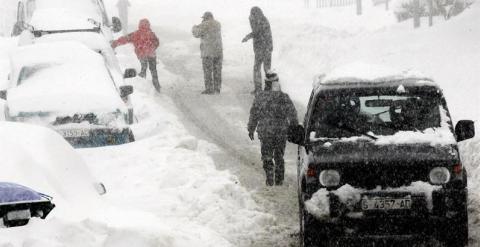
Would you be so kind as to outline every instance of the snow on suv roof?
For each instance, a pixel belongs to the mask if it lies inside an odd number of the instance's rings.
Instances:
[[[317,89],[326,87],[331,88],[342,87],[340,88],[351,87],[359,87],[382,86],[386,85],[397,86],[401,85],[408,86],[412,86],[421,84],[424,85],[438,86],[433,80],[428,77],[423,75],[420,73],[409,70],[405,71],[399,70],[385,66],[379,65],[368,64],[357,62],[356,63],[348,64],[337,68],[331,71],[328,75],[319,77],[314,86]]]

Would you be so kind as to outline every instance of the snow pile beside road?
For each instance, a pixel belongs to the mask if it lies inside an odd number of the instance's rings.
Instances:
[[[86,209],[92,209],[91,206],[99,203],[99,195],[95,188],[97,182],[91,174],[82,159],[62,137],[52,130],[40,127],[17,123],[0,122],[0,157],[2,157],[2,171],[0,174],[0,181],[15,183],[25,186],[54,197],[55,201],[59,206],[52,215],[57,213],[64,216],[74,217],[78,213]]]
[[[106,199],[114,204],[152,214],[160,220],[170,222],[175,230],[182,229],[197,237],[196,232],[203,232],[206,239],[222,239],[213,246],[224,246],[223,242],[241,246],[251,246],[262,226],[274,220],[272,216],[261,212],[251,196],[228,171],[218,171],[208,153],[217,149],[215,146],[190,135],[183,126],[170,99],[165,96],[154,93],[150,82],[140,79],[131,80],[135,87],[132,99],[138,123],[131,127],[138,141],[124,146],[95,149],[79,150],[93,171],[105,184],[109,189]],[[159,64],[160,74],[167,74]],[[169,84],[161,79],[160,83],[164,86]]]

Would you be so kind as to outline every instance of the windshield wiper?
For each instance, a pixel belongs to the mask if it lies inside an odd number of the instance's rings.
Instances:
[[[367,133],[358,130],[344,124],[342,125],[340,125],[331,121],[323,121],[323,123],[341,130],[345,130],[351,133],[355,134],[359,134],[370,138],[373,140],[378,140],[378,137],[376,137]]]

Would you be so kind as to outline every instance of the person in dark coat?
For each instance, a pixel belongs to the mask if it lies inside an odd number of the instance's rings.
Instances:
[[[145,78],[146,76],[147,66],[150,69],[152,77],[152,81],[155,88],[160,93],[160,86],[158,78],[157,67],[156,54],[156,50],[159,46],[159,40],[155,33],[151,30],[150,26],[150,22],[146,19],[142,19],[139,23],[139,29],[136,31],[120,38],[112,42],[112,47],[115,48],[118,46],[123,45],[128,43],[132,43],[135,49],[135,52],[141,64],[141,71],[138,76]]]
[[[284,160],[283,158],[285,150],[288,130],[289,126],[294,126],[298,125],[297,113],[293,103],[288,95],[281,91],[278,77],[276,73],[266,73],[265,90],[257,94],[251,107],[248,128],[249,136],[252,141],[254,140],[254,132],[257,131],[258,137],[261,143],[261,152],[264,169],[266,173],[266,182],[267,186],[278,185],[282,185],[284,180]]]
[[[211,12],[205,12],[203,16],[203,20],[201,24],[193,26],[192,33],[195,38],[200,38],[201,42],[200,46],[204,75],[205,89],[201,94],[219,94],[221,90],[222,76],[223,47],[221,33],[221,24],[215,20]]]
[[[253,45],[255,57],[254,68],[254,79],[255,88],[252,93],[256,93],[261,91],[262,85],[262,76],[261,71],[262,63],[265,73],[270,70],[271,66],[272,59],[273,43],[272,34],[269,21],[265,16],[262,11],[259,7],[252,7],[249,19],[252,32],[245,36],[245,38],[241,41],[246,43],[249,39],[253,39]]]

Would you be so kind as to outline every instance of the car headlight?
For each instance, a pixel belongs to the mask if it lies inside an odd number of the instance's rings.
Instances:
[[[448,183],[450,180],[451,175],[448,169],[444,167],[434,167],[430,172],[429,177],[431,184],[436,185],[440,185]]]
[[[326,187],[334,187],[339,185],[340,183],[340,175],[338,171],[334,170],[323,170],[320,174],[319,179],[321,184]]]

